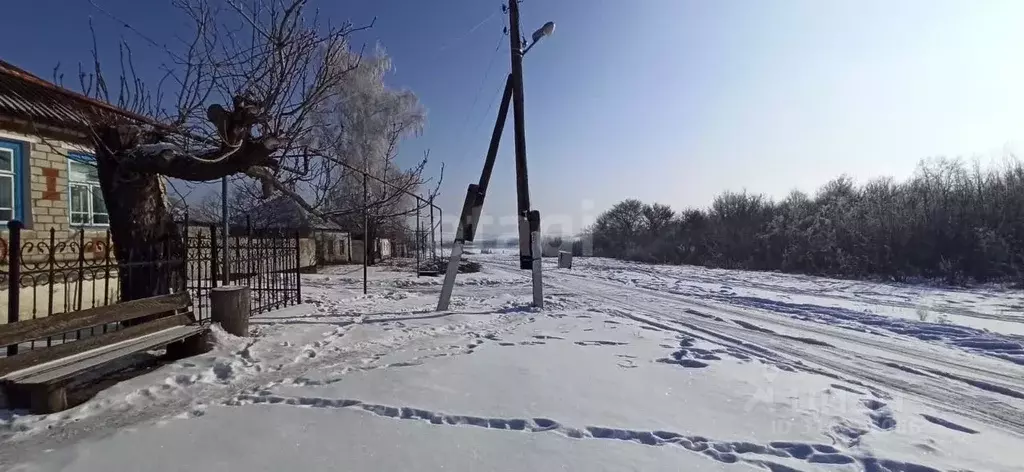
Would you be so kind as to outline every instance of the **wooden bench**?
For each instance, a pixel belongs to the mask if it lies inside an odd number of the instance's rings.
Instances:
[[[66,386],[79,375],[97,370],[113,361],[138,353],[166,347],[169,357],[181,357],[197,354],[205,350],[207,326],[197,322],[190,308],[191,304],[187,292],[148,298],[13,323],[0,326],[0,347],[19,346],[20,353],[0,358],[0,384],[13,408],[30,408],[32,412],[40,414],[60,411],[67,408]],[[70,334],[71,340],[46,347],[36,347],[30,350],[20,350],[32,341],[46,345],[45,339]],[[87,331],[97,334],[85,337],[79,335]]]

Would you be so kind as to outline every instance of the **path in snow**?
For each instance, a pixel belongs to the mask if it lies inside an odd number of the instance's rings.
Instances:
[[[702,302],[718,307],[730,305],[740,308],[751,308],[852,330],[871,333],[883,337],[894,334],[943,343],[971,352],[981,353],[1024,365],[1024,291],[992,288],[968,290],[915,285],[839,280],[807,276],[766,272],[730,271],[688,266],[656,266],[602,259],[581,259],[577,272],[586,273],[588,278],[610,281],[665,294],[679,295],[693,302]]]

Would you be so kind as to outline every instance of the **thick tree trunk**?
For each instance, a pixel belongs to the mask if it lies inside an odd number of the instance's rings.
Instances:
[[[119,268],[121,302],[185,290],[185,250],[181,233],[167,207],[164,186],[159,175],[134,172],[121,166],[116,156],[137,145],[138,135],[132,129],[112,128],[100,134],[100,142],[96,150],[98,173],[110,220],[110,229]]]

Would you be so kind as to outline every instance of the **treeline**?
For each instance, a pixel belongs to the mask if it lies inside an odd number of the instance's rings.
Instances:
[[[1002,164],[983,169],[976,163],[970,166],[959,160],[938,159],[922,161],[914,175],[902,183],[883,177],[858,186],[845,175],[826,184],[813,197],[796,190],[779,202],[761,195],[729,192],[719,195],[708,209],[688,209],[676,214],[669,206],[626,199],[601,215],[589,230],[595,255],[647,262],[703,265],[711,267],[768,270],[847,277],[882,276],[898,281],[913,277],[941,278],[951,284],[1012,278],[1020,282],[1024,273],[1024,166],[1012,157]]]

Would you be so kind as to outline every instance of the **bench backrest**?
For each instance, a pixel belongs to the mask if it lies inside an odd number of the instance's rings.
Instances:
[[[145,317],[149,317],[145,324],[155,329],[160,327],[186,324],[195,319],[185,315],[192,302],[186,292],[152,297],[72,312],[56,314],[46,317],[0,325],[0,348],[77,332],[88,329],[106,326],[116,323],[120,324]],[[62,357],[80,351],[119,341],[136,332],[143,333],[151,329],[125,328],[126,333],[104,333],[81,340],[75,335],[75,340],[50,347],[40,348],[21,354],[0,358],[0,375],[33,363]]]

